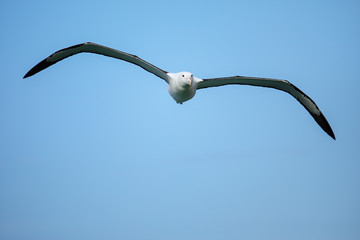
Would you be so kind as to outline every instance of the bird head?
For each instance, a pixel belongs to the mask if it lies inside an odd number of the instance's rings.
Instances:
[[[191,86],[193,83],[193,75],[189,72],[180,72],[179,75],[179,84],[183,87],[191,87]]]

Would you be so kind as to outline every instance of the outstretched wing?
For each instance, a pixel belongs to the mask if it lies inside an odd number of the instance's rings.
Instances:
[[[24,78],[31,76],[56,63],[66,58],[79,53],[85,52],[98,54],[119,59],[132,63],[139,66],[149,72],[152,73],[168,82],[167,72],[155,66],[136,56],[104,46],[94,43],[88,42],[84,43],[65,48],[54,53],[33,67],[30,71],[25,74]]]
[[[328,122],[317,106],[314,101],[299,89],[288,81],[284,80],[265,78],[250,77],[238,76],[232,77],[216,78],[208,79],[204,79],[197,84],[197,89],[199,89],[211,87],[215,87],[232,84],[257,86],[266,87],[277,89],[288,93],[298,100],[306,109],[320,126],[325,132],[335,140],[335,136]]]

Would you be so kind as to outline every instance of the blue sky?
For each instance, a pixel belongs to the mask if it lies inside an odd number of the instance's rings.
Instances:
[[[354,1],[97,1],[3,1],[0,5],[1,52],[0,123],[0,239],[7,239],[248,239],[360,239],[359,137],[360,133],[359,83],[360,27],[359,3]],[[169,72],[189,71],[201,78],[241,75],[287,79],[311,97],[318,105],[331,125],[338,140],[333,141],[316,123],[303,107],[289,95],[276,90],[246,86],[229,86],[200,90],[193,99],[179,106],[168,94],[165,82],[135,65],[97,55],[82,54],[71,57],[28,79],[22,79],[23,75],[38,62],[59,49],[87,41],[91,41],[137,55]]]

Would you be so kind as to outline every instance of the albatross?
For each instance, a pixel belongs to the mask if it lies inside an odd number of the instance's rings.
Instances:
[[[328,122],[314,101],[299,89],[288,81],[284,80],[268,78],[237,76],[214,78],[203,79],[193,76],[193,74],[189,72],[172,73],[165,71],[134,55],[104,46],[90,42],[79,44],[57,51],[37,64],[25,74],[24,78],[29,77],[62,60],[76,54],[85,52],[98,54],[126,61],[139,66],[140,67],[162,79],[168,84],[168,90],[170,95],[176,102],[180,104],[193,98],[197,90],[211,87],[215,87],[227,85],[247,85],[271,88],[286,92],[293,96],[297,101],[305,107],[305,108],[324,131],[335,140],[335,136]]]

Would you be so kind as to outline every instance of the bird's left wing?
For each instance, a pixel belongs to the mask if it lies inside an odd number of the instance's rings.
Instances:
[[[199,89],[211,87],[215,87],[232,84],[257,86],[266,87],[277,89],[288,93],[298,100],[306,109],[320,126],[328,135],[335,139],[335,136],[328,122],[317,106],[314,101],[299,89],[288,81],[284,80],[265,78],[250,77],[238,76],[232,77],[216,78],[208,79],[204,79],[197,83],[197,89]]]
[[[33,67],[30,71],[25,74],[24,78],[31,76],[56,63],[66,58],[74,55],[80,53],[84,52],[93,53],[115,58],[129,62],[139,66],[147,71],[152,73],[168,82],[168,77],[167,72],[157,67],[134,55],[133,55],[101,45],[89,42],[84,43],[65,48],[54,53]]]

